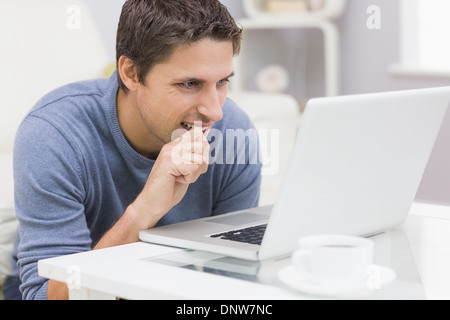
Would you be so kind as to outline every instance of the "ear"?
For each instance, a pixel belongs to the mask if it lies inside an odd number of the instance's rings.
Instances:
[[[118,66],[118,71],[122,80],[122,81],[125,85],[130,91],[135,91],[137,88],[139,84],[139,80],[137,74],[136,69],[134,66],[133,60],[125,56],[121,56],[119,59]]]

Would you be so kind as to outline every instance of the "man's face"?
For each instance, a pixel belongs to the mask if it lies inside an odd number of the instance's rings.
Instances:
[[[143,123],[143,134],[152,146],[160,149],[174,138],[174,132],[181,134],[191,128],[194,124],[202,126],[203,131],[207,131],[217,121],[221,120],[223,115],[221,108],[225,102],[228,90],[228,80],[233,74],[233,47],[231,41],[216,41],[205,39],[190,45],[185,45],[178,48],[167,61],[156,65],[146,77],[145,86],[140,83],[136,97],[137,110]]]

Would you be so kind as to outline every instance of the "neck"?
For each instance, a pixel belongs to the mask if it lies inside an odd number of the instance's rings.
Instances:
[[[135,93],[129,91],[126,95],[120,88],[117,95],[117,112],[119,125],[126,139],[133,149],[141,155],[147,158],[155,160],[157,157],[161,149],[157,143],[152,143],[153,140],[146,127],[140,115],[136,104]]]

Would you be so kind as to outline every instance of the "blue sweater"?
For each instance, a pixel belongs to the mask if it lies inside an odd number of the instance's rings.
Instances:
[[[119,126],[116,109],[116,98],[118,87],[115,73],[111,78],[77,83],[55,90],[40,100],[23,121],[16,136],[14,155],[15,200],[16,210],[20,225],[13,258],[18,264],[12,275],[19,275],[22,282],[21,289],[24,299],[46,299],[48,282],[38,275],[37,264],[38,260],[91,250],[100,239],[121,216],[141,191],[155,162],[138,154],[128,143]],[[239,153],[233,149],[234,161],[213,161],[209,166],[208,172],[200,177],[196,183],[190,186],[183,200],[160,221],[159,226],[257,206],[259,197],[260,175],[261,164],[252,164],[247,156],[244,164],[237,159]],[[226,142],[225,129],[248,129],[253,127],[248,117],[231,101],[227,100],[223,108],[224,118],[213,126],[217,134],[211,142],[217,155],[221,154]],[[246,136],[246,150],[255,150],[248,147],[251,134]]]

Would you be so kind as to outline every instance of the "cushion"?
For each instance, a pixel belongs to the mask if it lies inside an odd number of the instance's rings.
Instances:
[[[10,211],[2,210],[0,212],[0,286],[2,286],[7,277],[11,271],[11,256],[13,248],[13,245],[18,225],[18,221],[15,219],[15,215],[13,210]]]
[[[14,206],[14,196],[12,162],[12,153],[0,153],[0,287],[11,270],[11,255],[18,224],[18,222],[15,217]]]

